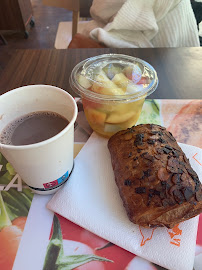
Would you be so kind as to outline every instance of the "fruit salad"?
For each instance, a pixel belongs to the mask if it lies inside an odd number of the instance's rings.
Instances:
[[[149,87],[153,82],[153,76],[151,74],[149,67],[144,65],[144,61],[138,61],[138,59],[122,55],[114,55],[104,55],[93,58],[81,64],[80,69],[76,69],[76,76],[74,76],[75,68],[73,71],[73,75],[71,75],[70,83],[75,91],[79,93],[82,99],[85,115],[92,129],[101,135],[109,137],[118,131],[135,125],[140,115],[145,98],[147,96]]]

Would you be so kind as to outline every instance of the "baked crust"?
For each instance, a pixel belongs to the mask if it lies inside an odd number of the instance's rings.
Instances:
[[[118,132],[109,139],[108,146],[111,156],[112,166],[114,171],[116,183],[125,208],[129,218],[133,223],[138,224],[146,228],[151,227],[158,227],[165,226],[168,228],[172,228],[177,224],[198,215],[202,212],[202,186],[196,173],[191,167],[190,163],[170,132],[158,125],[149,124],[140,125]]]

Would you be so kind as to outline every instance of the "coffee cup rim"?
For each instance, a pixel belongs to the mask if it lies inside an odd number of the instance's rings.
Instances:
[[[65,134],[72,126],[75,122],[77,117],[78,111],[77,105],[75,100],[69,93],[62,89],[56,86],[45,84],[38,84],[34,85],[28,85],[19,87],[11,90],[1,95],[0,98],[0,100],[2,96],[8,95],[12,95],[14,91],[21,91],[26,88],[37,87],[48,87],[53,88],[68,96],[74,105],[74,109],[73,116],[69,122],[68,124],[64,129],[54,136],[48,139],[37,143],[25,145],[16,145],[2,144],[0,141],[0,150],[4,148],[5,149],[21,150],[33,148],[37,148],[45,145],[50,143],[54,141]]]

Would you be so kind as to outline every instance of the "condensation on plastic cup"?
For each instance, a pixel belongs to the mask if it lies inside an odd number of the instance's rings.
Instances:
[[[73,97],[65,91],[57,87],[48,85],[28,85],[12,90],[0,96],[0,133],[8,123],[17,118],[29,113],[39,111],[51,111],[59,114],[67,119],[69,123],[61,132],[47,140],[34,144],[19,146],[0,144],[0,151],[11,164],[15,170],[22,178],[25,183],[32,189],[34,193],[43,194],[52,194],[62,187],[69,177],[73,168],[74,129],[74,124],[78,113],[76,103]]]

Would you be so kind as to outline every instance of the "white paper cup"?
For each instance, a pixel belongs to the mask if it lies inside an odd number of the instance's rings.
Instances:
[[[59,114],[67,119],[69,123],[62,131],[53,137],[44,141],[34,144],[19,146],[7,145],[0,143],[0,151],[11,164],[24,181],[35,193],[42,194],[52,194],[62,186],[67,180],[73,168],[74,129],[74,124],[78,113],[76,103],[72,96],[63,90],[54,86],[44,85],[31,85],[18,88],[8,92],[0,96],[0,132],[12,121],[17,118],[32,112],[43,111],[51,111]]]

